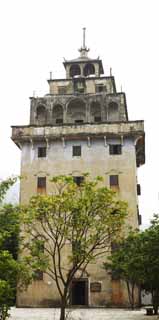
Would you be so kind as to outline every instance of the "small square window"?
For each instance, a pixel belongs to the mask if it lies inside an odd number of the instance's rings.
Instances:
[[[37,192],[40,194],[45,194],[46,192],[46,177],[38,177],[37,182]]]
[[[84,177],[82,176],[74,176],[73,178],[74,182],[78,185],[76,186],[80,186],[84,180]]]
[[[77,157],[81,156],[81,146],[73,146],[73,156],[79,156]]]
[[[56,120],[56,124],[62,124],[63,123],[63,119],[61,118],[57,118]]]
[[[96,87],[96,92],[98,93],[102,92],[106,92],[106,88],[105,85],[101,84],[97,84]]]
[[[94,119],[95,122],[101,122],[101,117],[99,116],[100,117],[95,116]]]
[[[39,270],[36,270],[35,273],[35,280],[40,281],[44,280],[43,279],[43,272]]]
[[[83,120],[81,119],[77,120],[74,121],[76,122],[74,123],[79,124],[83,123]]]
[[[112,155],[120,155],[122,152],[122,146],[119,144],[110,144],[109,147],[109,154]]]
[[[38,158],[42,158],[46,157],[46,147],[39,147],[38,150]]]
[[[119,186],[119,182],[118,175],[110,175],[110,187],[115,187],[113,186],[118,187]]]

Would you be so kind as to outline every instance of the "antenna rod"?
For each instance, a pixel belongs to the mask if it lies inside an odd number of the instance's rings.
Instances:
[[[85,43],[85,32],[86,28],[84,26],[83,31],[83,48],[85,49],[86,48]]]

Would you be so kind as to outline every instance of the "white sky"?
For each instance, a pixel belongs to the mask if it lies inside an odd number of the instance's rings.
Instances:
[[[111,66],[116,80],[116,85],[119,92],[121,87],[126,93],[129,117],[130,120],[145,119],[146,143],[146,164],[139,169],[138,179],[142,189],[142,196],[140,196],[140,212],[143,217],[143,222],[145,226],[153,214],[159,212],[159,194],[158,177],[159,151],[157,142],[159,127],[158,114],[159,103],[158,99],[159,73],[159,0],[101,0],[97,1],[89,0],[9,0],[0,0],[0,102],[1,107],[0,132],[1,155],[0,160],[0,178],[20,173],[20,152],[10,139],[11,131],[10,126],[28,124],[30,106],[29,97],[33,95],[34,90],[39,97],[49,92],[46,79],[50,78],[48,73],[53,70],[53,77],[57,78],[64,77],[63,58],[69,59],[76,58],[79,54],[77,50],[82,45],[82,27],[87,27],[86,44],[91,49],[89,56],[93,58],[102,57],[105,74],[108,75]]]

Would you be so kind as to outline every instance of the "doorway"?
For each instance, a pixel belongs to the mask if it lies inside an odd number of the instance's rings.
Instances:
[[[88,281],[87,279],[83,279],[77,280],[79,279],[75,279],[72,281],[71,298],[71,304],[74,305],[82,305],[87,306],[88,304]]]

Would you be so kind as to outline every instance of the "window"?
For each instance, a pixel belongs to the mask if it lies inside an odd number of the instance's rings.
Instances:
[[[106,88],[103,84],[100,84],[96,85],[96,92],[98,93],[102,92],[106,92]]]
[[[76,186],[80,186],[81,184],[82,182],[83,184],[84,178],[83,176],[74,176],[73,178],[74,182],[78,185]]]
[[[118,190],[119,188],[119,182],[118,175],[110,175],[110,187],[111,189]]]
[[[79,124],[83,123],[83,120],[75,120],[75,123],[78,124]]]
[[[112,155],[120,155],[122,152],[122,146],[119,144],[110,144],[109,147],[109,154]]]
[[[140,184],[137,184],[137,195],[141,195],[141,188]]]
[[[73,146],[73,156],[81,156],[81,146]]]
[[[94,119],[95,122],[101,122],[101,117],[95,116]]]
[[[39,147],[38,150],[38,158],[41,158],[46,157],[46,147]]]
[[[58,94],[62,95],[65,94],[66,94],[66,87],[64,86],[59,86],[58,89]]]
[[[46,194],[46,177],[38,177],[37,182],[37,193],[42,194]]]
[[[56,120],[56,124],[62,124],[63,123],[63,119],[59,119],[61,118],[57,119]]]
[[[39,280],[37,281],[42,280],[43,280],[43,272],[39,270],[36,270],[35,273],[35,280]]]

